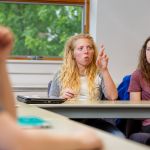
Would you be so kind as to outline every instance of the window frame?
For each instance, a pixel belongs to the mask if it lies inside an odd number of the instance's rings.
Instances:
[[[84,28],[84,33],[89,33],[89,28],[90,12],[89,14],[90,10],[90,0],[7,0],[3,1],[5,0],[0,0],[0,2],[17,3],[46,3],[61,4],[67,4],[82,5],[85,7],[84,26],[83,24]],[[18,60],[33,60],[33,59],[25,57],[17,56],[18,57],[14,56],[10,56],[9,59]],[[62,58],[52,57],[42,57],[42,59],[37,59],[40,60],[62,60]]]

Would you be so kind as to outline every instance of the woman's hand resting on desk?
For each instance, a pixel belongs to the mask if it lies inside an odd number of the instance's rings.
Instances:
[[[71,99],[75,97],[76,95],[76,94],[72,89],[68,88],[64,89],[64,90],[61,97],[65,99]]]

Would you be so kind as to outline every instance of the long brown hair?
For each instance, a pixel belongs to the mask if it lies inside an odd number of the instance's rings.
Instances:
[[[66,88],[70,88],[76,92],[77,94],[79,93],[80,85],[80,76],[78,68],[76,62],[74,58],[74,50],[75,46],[74,43],[79,39],[88,39],[91,41],[94,51],[93,59],[90,65],[87,67],[86,72],[88,80],[88,86],[90,98],[94,98],[97,97],[97,89],[95,86],[95,82],[94,82],[98,71],[96,65],[96,61],[98,53],[98,51],[94,42],[93,38],[88,34],[78,34],[69,38],[65,45],[64,52],[64,61],[61,70],[60,75],[60,79],[62,90]]]
[[[150,65],[148,61],[147,62],[146,53],[147,44],[150,40],[150,37],[148,37],[144,43],[140,52],[140,54],[138,68],[139,69],[141,70],[142,76],[149,84],[150,82]]]

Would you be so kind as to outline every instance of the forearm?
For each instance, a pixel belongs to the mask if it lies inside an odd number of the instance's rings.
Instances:
[[[10,116],[8,113],[2,112],[0,114],[1,125],[0,132],[1,133],[0,140],[0,149],[15,150],[51,150],[73,150],[75,146],[76,146],[80,143],[76,143],[69,134],[59,134],[55,131],[56,132],[46,130],[38,129],[39,130],[33,129],[21,129],[16,123]]]
[[[25,136],[27,143],[32,143],[27,145],[26,149],[31,150],[42,150],[40,149],[47,150],[51,149],[54,150],[71,150],[78,149],[82,146],[80,146],[78,140],[73,139],[73,137],[71,137],[69,133],[68,135],[66,134],[56,133],[56,131],[48,131],[48,133],[46,129],[46,131],[40,130],[26,130]]]
[[[0,89],[0,94],[2,106],[6,112],[7,111],[13,118],[17,118],[16,117],[15,102],[11,87],[10,84],[11,86],[7,71],[7,67],[5,61],[0,61],[0,85],[1,91]]]
[[[22,146],[22,142],[21,144],[23,138],[22,129],[17,125],[15,120],[13,119],[12,118],[8,112],[7,114],[4,110],[3,112],[0,112],[0,123],[1,121],[0,130],[0,149],[15,150],[22,150],[21,148]]]
[[[105,71],[101,72],[103,77],[105,87],[106,95],[108,99],[113,100],[117,99],[118,95],[116,87],[112,79],[108,70],[107,68]]]
[[[15,150],[66,150],[94,150],[92,149],[100,150],[104,147],[99,137],[93,131],[86,128],[78,128],[75,130],[66,130],[65,132],[60,130],[58,131],[53,129],[49,130],[41,129],[21,129],[16,123],[10,116],[9,114],[5,112],[1,112],[0,115],[1,126],[0,131],[0,149]],[[91,138],[86,138],[89,137]]]
[[[135,102],[140,102],[141,100],[141,92],[130,92],[130,101]]]
[[[67,131],[63,132],[54,130],[50,130],[49,132],[41,130],[41,131],[39,130],[35,132],[34,130],[29,131],[29,129],[26,133],[28,132],[27,139],[31,139],[27,142],[30,143],[31,143],[33,147],[30,149],[32,147],[26,148],[29,150],[42,150],[40,149],[47,150],[51,149],[56,150],[92,150],[96,149],[97,150],[101,150],[103,147],[103,145],[100,139],[93,131],[82,128],[84,129],[82,130],[77,129],[76,131]],[[87,137],[91,137],[87,139],[86,139]],[[30,135],[31,133],[31,137]]]

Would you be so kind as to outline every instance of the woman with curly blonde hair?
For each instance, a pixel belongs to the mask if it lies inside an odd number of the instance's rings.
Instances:
[[[56,73],[52,82],[51,87],[49,93],[49,97],[62,97],[66,99],[71,99],[73,98],[83,100],[93,100],[102,99],[103,94],[106,99],[108,99],[113,100],[117,98],[117,91],[114,83],[110,75],[107,67],[108,65],[108,56],[105,54],[104,49],[105,49],[102,45],[99,54],[93,39],[89,34],[78,34],[69,38],[67,42],[66,43],[64,50],[64,59],[63,64],[60,71]]]
[[[57,72],[51,84],[51,86],[49,92],[49,97],[61,97],[67,100],[72,99],[84,101],[89,100],[101,100],[103,97],[110,100],[114,100],[117,99],[117,92],[116,87],[110,75],[107,67],[108,65],[108,57],[105,53],[104,50],[104,46],[101,46],[101,51],[100,49],[99,55],[94,41],[92,37],[88,34],[78,34],[73,36],[68,39],[65,45],[64,52],[64,61],[60,71]],[[99,128],[117,135],[123,137],[123,134],[114,126],[110,123],[102,119],[73,119],[75,120],[94,127]]]

